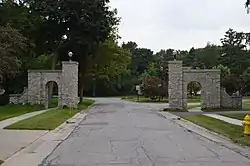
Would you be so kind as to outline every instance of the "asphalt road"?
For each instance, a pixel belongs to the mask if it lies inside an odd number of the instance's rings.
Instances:
[[[133,103],[112,98],[98,99],[97,104],[91,109],[89,114],[86,118],[70,136],[70,137],[61,144],[55,150],[43,163],[44,166],[57,166],[55,165],[64,166],[238,166],[250,166],[250,160],[233,151],[219,145],[193,133],[191,133],[167,119],[159,115],[154,108],[158,108],[163,107],[158,105],[143,104]]]

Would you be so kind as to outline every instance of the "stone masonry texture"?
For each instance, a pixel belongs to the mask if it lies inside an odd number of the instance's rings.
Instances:
[[[188,96],[187,88],[189,83],[194,81],[200,83],[202,89],[201,92],[201,102],[202,108],[218,108],[223,107],[232,108],[236,108],[240,107],[242,98],[240,97],[235,97],[227,95],[221,93],[220,80],[220,70],[197,69],[195,70],[188,67],[182,67],[182,61],[178,61],[169,61],[169,85],[168,89],[169,95],[169,107],[172,109],[185,109],[187,106],[187,100]]]
[[[24,93],[20,95],[11,95],[10,100],[10,102],[15,104],[20,103],[40,104],[44,104],[47,108],[48,106],[48,83],[51,82],[55,82],[58,86],[58,106],[63,106],[72,107],[76,108],[78,103],[78,62],[69,61],[65,62],[62,62],[62,70],[32,70],[28,71],[28,87],[27,92]]]

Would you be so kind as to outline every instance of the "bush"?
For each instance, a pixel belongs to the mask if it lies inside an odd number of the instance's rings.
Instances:
[[[149,76],[144,79],[143,84],[142,90],[145,97],[148,97],[153,100],[156,100],[157,98],[167,96],[167,84],[163,81],[159,80],[161,79],[155,76]]]
[[[0,95],[0,106],[8,105],[9,103],[9,95],[5,93],[6,94]]]

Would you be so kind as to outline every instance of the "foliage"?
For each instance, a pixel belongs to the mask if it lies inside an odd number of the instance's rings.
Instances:
[[[96,51],[93,56],[89,57],[88,61],[88,65],[87,70],[88,68],[88,74],[95,77],[96,78],[109,78],[121,75],[127,73],[128,73],[127,67],[128,65],[131,61],[131,54],[129,51],[118,46],[116,42],[112,40],[107,40],[103,43],[101,43]]]
[[[197,94],[201,89],[201,85],[197,82],[191,82],[189,83],[187,88],[190,96],[192,97],[193,96],[197,96]]]
[[[196,67],[203,69],[211,69],[216,65],[218,65],[215,63],[218,63],[218,59],[220,55],[220,47],[216,46],[217,45],[212,45],[208,43],[206,47],[195,50],[195,54],[193,66]]]
[[[221,73],[221,78],[224,78],[230,75],[231,75],[230,69],[226,66],[224,66],[221,64],[217,65],[219,66],[214,67],[214,69],[219,69]]]
[[[248,94],[249,94],[250,90],[250,67],[248,67],[244,72],[242,76],[244,83],[245,87],[244,85],[244,92]]]
[[[157,76],[158,74],[157,68],[156,67],[154,63],[151,63],[149,66],[148,71],[147,69],[147,73],[151,76]]]
[[[6,79],[10,79],[16,76],[21,66],[21,60],[20,54],[25,52],[28,46],[26,41],[27,41],[25,37],[17,31],[17,30],[10,27],[6,27],[0,26],[0,74],[6,81]]]
[[[246,0],[245,6],[247,9],[247,13],[249,13],[249,10],[250,0]]]
[[[156,99],[159,93],[159,85],[161,84],[161,80],[158,77],[154,76],[148,76],[150,77],[146,77],[143,82],[143,93],[146,97],[150,97],[152,99]]]

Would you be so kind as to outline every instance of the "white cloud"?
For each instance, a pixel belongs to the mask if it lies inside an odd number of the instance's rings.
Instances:
[[[157,51],[161,49],[171,48],[180,49],[188,49],[192,47],[203,47],[209,41],[213,43],[220,44],[220,38],[222,38],[226,30],[230,28],[240,31],[250,32],[250,15],[247,15],[244,6],[245,0],[187,0],[112,0],[110,5],[118,9],[118,14],[122,19],[119,28],[120,36],[122,37],[122,41],[134,41],[141,47],[151,48],[152,50]]]

